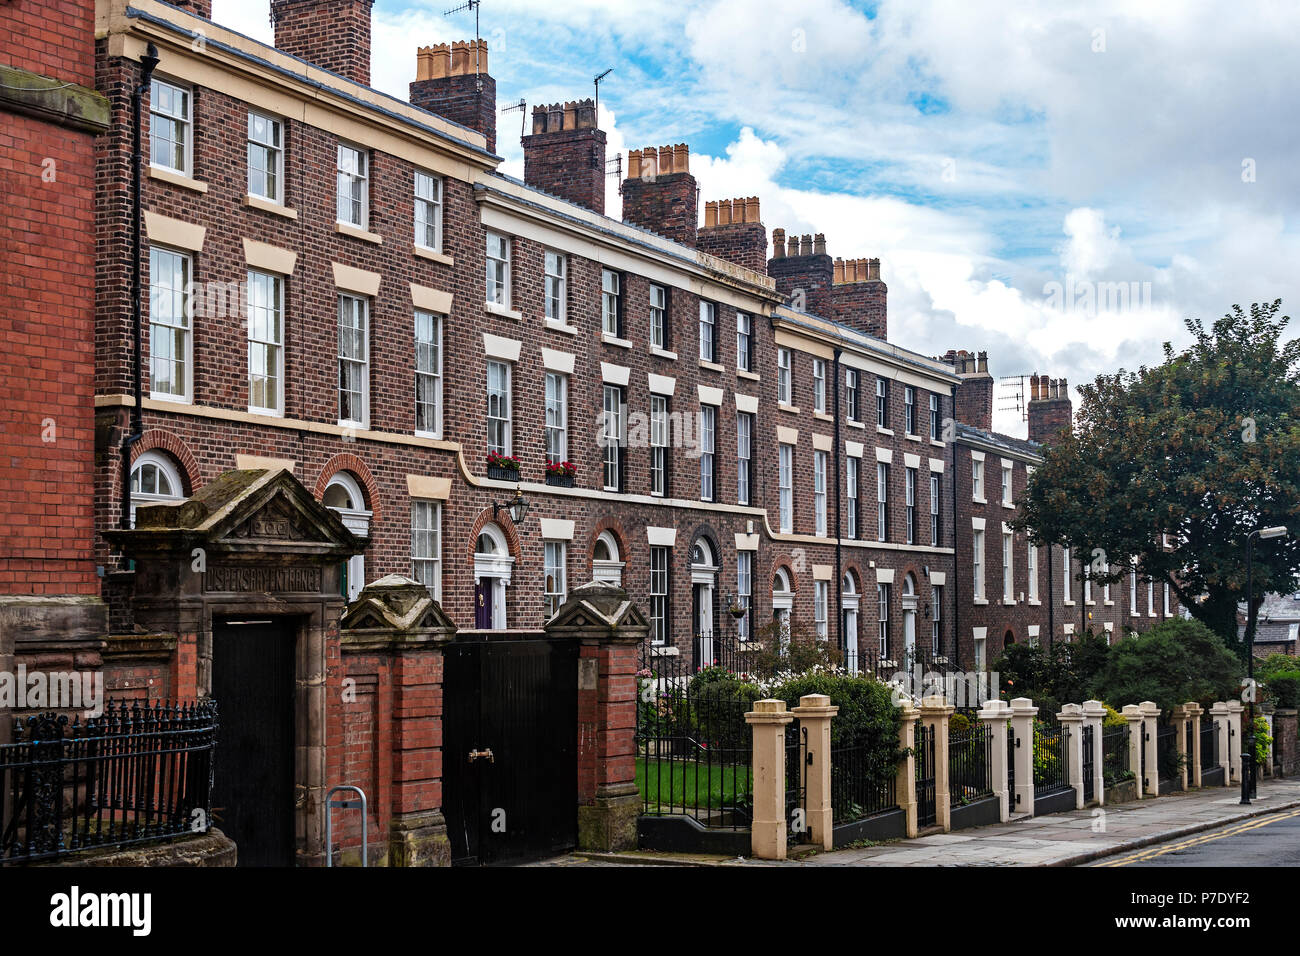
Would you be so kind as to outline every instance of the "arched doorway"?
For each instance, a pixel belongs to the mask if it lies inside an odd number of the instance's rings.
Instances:
[[[1015,643],[1015,638],[1012,630],[1009,629],[1005,632],[1003,645],[1005,649]]]
[[[488,523],[480,532],[476,541],[474,558],[475,576],[475,628],[500,630],[507,628],[506,587],[510,584],[514,558],[510,556],[504,532],[497,525]]]
[[[773,576],[772,597],[773,618],[779,624],[779,632],[780,652],[784,654],[788,647],[790,632],[790,626],[794,595],[789,574],[785,568],[777,568]]]
[[[845,659],[845,667],[853,675],[859,674],[858,649],[858,629],[860,598],[852,572],[843,575],[841,590],[841,627],[844,641]]]
[[[599,534],[593,548],[593,580],[622,586],[622,573],[625,563],[621,558],[618,542],[613,533],[607,530]]]
[[[157,451],[146,451],[137,458],[132,467],[131,476],[131,502],[130,527],[135,527],[136,508],[141,504],[180,500],[184,497],[184,489],[179,470],[169,457]]]
[[[345,527],[358,536],[368,538],[370,522],[373,513],[368,506],[361,484],[355,476],[344,470],[331,477],[323,496],[322,503],[337,513]],[[365,560],[363,554],[357,554],[348,560],[344,568],[342,592],[349,602],[355,601],[365,584]]]
[[[905,575],[901,600],[903,619],[903,629],[904,653],[907,669],[910,670],[916,660],[916,633],[917,597],[916,580],[910,572]]]
[[[701,537],[696,539],[691,552],[691,574],[693,598],[693,630],[696,640],[696,667],[709,666],[715,662],[714,633],[715,591],[719,568],[717,556],[713,547],[707,539]]]

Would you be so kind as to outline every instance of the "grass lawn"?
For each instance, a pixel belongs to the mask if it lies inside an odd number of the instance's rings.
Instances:
[[[747,806],[751,801],[751,769],[744,766],[715,766],[689,761],[639,757],[636,762],[636,782],[652,813],[656,807],[663,812],[692,808],[726,809],[735,805],[738,797]]]

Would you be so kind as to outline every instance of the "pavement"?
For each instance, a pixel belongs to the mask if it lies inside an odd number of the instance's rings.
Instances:
[[[1300,806],[1300,778],[1262,778],[1251,806],[1241,806],[1238,787],[1218,787],[1173,794],[1113,806],[1032,817],[1022,816],[1000,824],[861,847],[828,851],[800,852],[794,859],[776,861],[643,851],[615,854],[574,854],[546,862],[541,865],[762,866],[1077,866]]]

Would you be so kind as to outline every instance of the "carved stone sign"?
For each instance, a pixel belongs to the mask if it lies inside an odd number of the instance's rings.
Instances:
[[[320,593],[322,580],[321,569],[317,567],[215,566],[208,567],[204,588],[210,592],[297,592]]]

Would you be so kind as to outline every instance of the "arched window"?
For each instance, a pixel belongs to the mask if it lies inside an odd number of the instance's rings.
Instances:
[[[322,503],[336,512],[345,526],[355,534],[368,539],[372,512],[368,507],[361,484],[355,476],[345,471],[340,471],[331,477],[323,496]],[[344,565],[341,591],[350,602],[356,599],[365,584],[365,570],[364,555],[359,554],[349,559]]]
[[[599,534],[593,548],[593,579],[621,586],[622,582],[622,573],[625,563],[621,558],[617,540],[611,532],[607,530]]]
[[[773,616],[780,626],[780,649],[783,654],[788,645],[792,607],[794,597],[789,576],[785,568],[779,568],[774,572],[772,590],[772,600]]]
[[[475,628],[503,630],[507,625],[506,602],[506,588],[511,582],[514,559],[510,554],[506,536],[498,525],[490,523],[483,527],[476,539],[474,561],[475,587]]]
[[[852,572],[844,574],[841,586],[841,622],[845,651],[845,666],[851,674],[859,674],[858,644],[859,640],[858,626],[859,620],[860,598]]]
[[[710,544],[705,538],[698,538],[694,543],[691,554],[691,565],[697,568],[716,569],[717,562]]]
[[[130,484],[131,488],[131,507],[130,524],[134,527],[137,507],[141,504],[184,499],[183,485],[178,469],[173,461],[163,453],[147,450],[138,457],[132,467]]]

